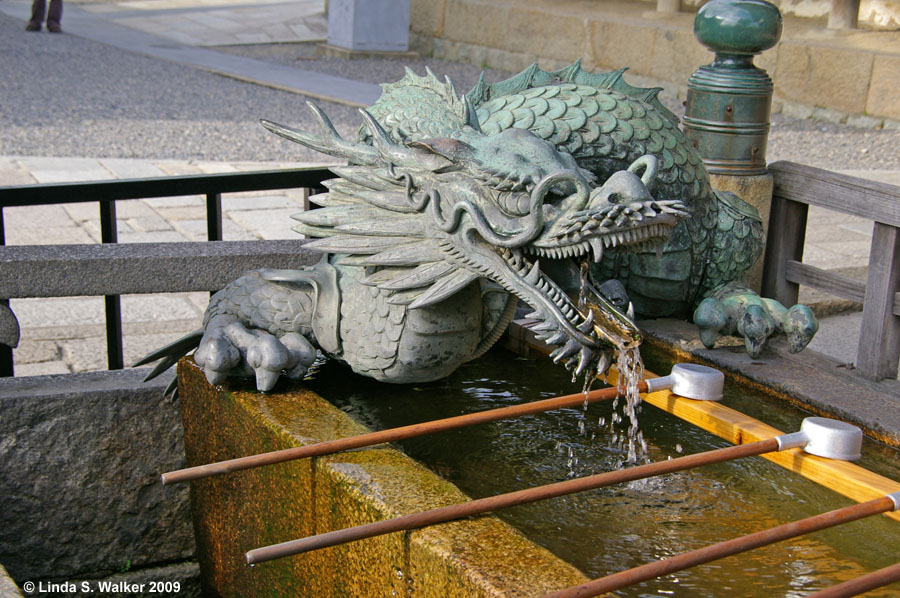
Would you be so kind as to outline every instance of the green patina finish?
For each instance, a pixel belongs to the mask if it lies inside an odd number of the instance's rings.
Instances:
[[[702,7],[695,18],[694,33],[700,42],[717,54],[713,63],[700,68],[690,77],[684,121],[685,133],[700,153],[708,170],[713,173],[750,176],[766,173],[766,152],[769,129],[773,83],[765,71],[753,66],[753,56],[775,45],[781,37],[782,19],[777,7],[764,0],[713,0]]]
[[[233,375],[255,375],[257,389],[267,392],[282,375],[301,380],[319,350],[376,380],[394,383],[418,383],[440,379],[486,351],[502,336],[520,300],[531,307],[535,333],[555,350],[552,357],[583,374],[589,368],[603,373],[615,359],[615,353],[640,342],[633,316],[690,318],[700,303],[727,286],[731,294],[750,297],[754,292],[739,284],[762,252],[764,233],[759,212],[733,193],[714,191],[698,149],[725,152],[721,163],[750,172],[764,167],[769,81],[754,87],[732,53],[726,69],[712,65],[710,79],[697,75],[689,102],[693,109],[687,136],[655,96],[659,90],[634,88],[623,80],[623,71],[589,74],[576,63],[551,73],[534,66],[507,80],[489,85],[483,79],[461,97],[450,81],[408,72],[399,82],[383,85],[383,95],[363,116],[364,124],[354,141],[342,138],[322,111],[311,105],[321,129],[315,134],[264,121],[264,126],[284,137],[347,162],[313,201],[323,207],[295,215],[297,231],[311,239],[303,248],[324,254],[318,265],[297,270],[261,270],[247,273],[211,298],[202,330],[171,347],[172,354],[198,347],[194,356],[213,385]],[[760,325],[741,328],[729,324],[739,313],[716,306],[703,321],[704,339],[714,339],[722,331],[753,330],[752,352],[766,341],[757,331],[781,331],[798,336],[797,350],[809,341],[814,327],[780,326],[784,308],[751,310]],[[598,293],[581,276],[588,271]]]
[[[694,22],[694,32],[696,37],[702,44],[718,54],[758,54],[773,47],[780,39],[783,26],[782,16],[774,5],[764,0],[714,0],[700,7]]]
[[[314,596],[318,598],[401,596],[444,598],[491,598],[532,596],[585,582],[582,573],[524,538],[521,534],[493,517],[482,517],[406,533],[397,533],[248,567],[242,560],[247,549],[469,500],[457,488],[391,448],[373,448],[313,460],[307,459],[192,482],[191,500],[203,588],[207,596]],[[263,395],[248,387],[212,387],[194,362],[183,360],[179,365],[179,393],[184,423],[188,466],[363,433],[365,429],[322,398],[297,386]]]

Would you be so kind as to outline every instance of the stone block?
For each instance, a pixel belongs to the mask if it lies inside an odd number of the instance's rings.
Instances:
[[[847,112],[860,113],[866,111],[866,100],[874,54],[790,41],[784,41],[780,45],[774,79],[775,87],[780,97],[786,100]]]
[[[714,54],[698,43],[691,30],[667,29],[662,29],[655,35],[655,43],[652,50],[652,55],[650,75],[665,81],[670,81],[678,83],[687,82],[691,74],[701,66],[710,64],[714,58]]]
[[[408,50],[408,35],[410,27],[410,0],[330,0],[328,10],[328,45],[360,51],[404,52]]]
[[[812,118],[816,120],[838,124],[842,124],[846,122],[848,116],[847,113],[831,109],[819,107],[813,107]]]
[[[522,8],[509,12],[509,20],[506,25],[506,36],[487,45],[497,47],[514,52],[530,54],[538,57],[559,60],[568,64],[584,56],[586,52],[586,22],[583,17],[566,15],[554,10],[532,10]]]
[[[0,380],[0,483],[4,489],[4,507],[0,515],[0,559],[15,581],[105,576],[120,570],[127,564],[134,568],[190,559],[193,550],[186,488],[167,488],[159,484],[159,472],[184,466],[179,406],[161,395],[170,378],[141,383],[148,370],[130,370]]]
[[[411,0],[410,7],[410,30],[417,34],[433,37],[439,37],[443,34],[444,15],[446,0]]]
[[[649,75],[652,70],[653,50],[658,32],[657,28],[625,22],[591,19],[589,26],[589,55],[591,63],[607,70],[613,70],[626,66],[630,67],[629,74]]]
[[[865,106],[867,114],[880,116],[891,119],[900,119],[900,81],[900,56],[894,55],[879,55],[874,56],[872,72],[868,93],[868,98]]]
[[[884,118],[865,115],[848,115],[847,117],[846,124],[854,127],[866,129],[881,129],[884,125]]]
[[[514,11],[509,7],[492,3],[469,0],[447,0],[447,6],[444,12],[444,39],[469,44],[475,44],[491,48],[509,49],[506,44],[507,35],[507,25]]]
[[[204,592],[218,596],[291,595],[333,598],[403,595],[424,598],[494,598],[532,595],[585,582],[583,575],[494,518],[486,517],[441,525],[407,533],[396,533],[260,564],[252,568],[243,565],[243,553],[248,549],[464,501],[466,495],[406,456],[390,448],[372,448],[313,459],[301,460],[194,482],[191,496]],[[297,446],[363,433],[367,430],[326,401],[299,386],[281,382],[272,393],[260,394],[242,381],[212,388],[194,363],[183,359],[178,368],[184,418],[186,452],[189,465]]]

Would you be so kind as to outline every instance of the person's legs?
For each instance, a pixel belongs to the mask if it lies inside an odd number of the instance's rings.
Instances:
[[[47,20],[47,27],[50,32],[56,33],[61,32],[60,22],[61,20],[63,8],[63,0],[50,0],[49,9]],[[42,4],[45,0],[41,0]]]
[[[40,31],[45,13],[45,0],[33,0],[31,19],[26,27],[26,30],[31,31]]]

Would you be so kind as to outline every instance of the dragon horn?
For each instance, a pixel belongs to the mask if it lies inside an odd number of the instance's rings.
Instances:
[[[367,126],[376,146],[380,149],[384,148],[386,149],[398,145],[390,136],[387,132],[367,110],[360,108],[359,111],[363,118]]]
[[[326,132],[326,136],[318,136],[264,119],[260,120],[261,125],[268,130],[284,138],[315,150],[334,156],[344,158],[359,164],[373,164],[377,162],[378,156],[376,149],[365,145],[349,143],[339,136],[330,121],[324,116],[324,121],[319,120]],[[312,112],[316,113],[315,107]]]
[[[306,103],[309,108],[316,118],[323,132],[327,135],[332,136],[338,139],[342,139],[333,124],[324,112],[315,104],[313,102],[307,101]]]

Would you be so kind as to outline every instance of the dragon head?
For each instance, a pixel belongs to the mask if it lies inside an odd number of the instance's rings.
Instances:
[[[340,178],[325,183],[330,192],[315,199],[324,208],[296,215],[300,232],[319,238],[306,247],[331,253],[346,254],[342,263],[373,267],[370,275],[361,281],[393,292],[392,302],[403,303],[413,309],[440,302],[478,278],[486,278],[529,304],[535,310],[529,317],[538,320],[532,328],[546,343],[558,346],[552,357],[573,364],[580,372],[593,363],[601,373],[608,367],[614,351],[638,345],[641,337],[631,318],[585,285],[589,298],[579,306],[551,276],[542,263],[564,260],[575,261],[600,260],[605,248],[661,246],[680,217],[688,215],[680,201],[655,200],[652,195],[657,169],[656,158],[646,155],[597,186],[592,174],[578,167],[570,156],[526,130],[512,128],[490,137],[467,125],[448,137],[396,142],[368,112],[361,111],[369,131],[369,143],[352,143],[341,138],[325,115],[311,104],[324,134],[314,135],[265,121],[263,125],[279,135],[350,162],[349,166],[332,169]]]

